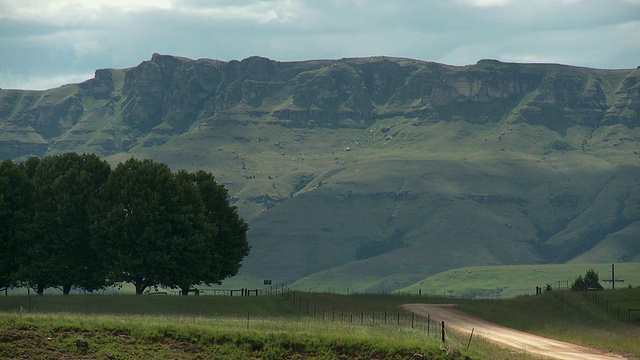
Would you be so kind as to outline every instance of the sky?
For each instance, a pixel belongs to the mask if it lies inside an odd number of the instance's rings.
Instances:
[[[376,56],[402,57],[458,65],[474,64],[481,59],[495,59],[508,62],[542,62],[601,68],[634,68],[640,65],[640,0],[230,0],[0,0],[0,88],[41,90],[91,79],[96,69],[133,67],[159,53],[197,59],[238,60],[257,55],[280,61]]]

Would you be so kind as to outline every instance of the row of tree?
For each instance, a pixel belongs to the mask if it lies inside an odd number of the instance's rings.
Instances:
[[[39,295],[47,288],[57,287],[67,294],[74,288],[90,291],[125,282],[133,284],[138,295],[149,287],[160,286],[179,289],[186,296],[194,284],[213,284],[238,273],[242,259],[250,252],[246,236],[248,226],[229,202],[227,190],[206,171],[189,172],[182,170],[173,173],[167,165],[147,160],[130,159],[112,169],[109,164],[92,154],[67,153],[43,158],[32,157],[23,162],[4,161],[0,163],[0,287],[21,285],[34,288]]]

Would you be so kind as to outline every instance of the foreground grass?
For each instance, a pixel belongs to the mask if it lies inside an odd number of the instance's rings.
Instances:
[[[393,359],[409,359],[418,353],[426,359],[452,359],[461,357],[448,356],[441,345],[434,340],[425,339],[423,333],[405,327],[383,326],[351,326],[327,323],[313,319],[263,318],[247,320],[238,318],[214,317],[103,315],[90,316],[67,314],[5,314],[0,317],[0,358],[13,358],[47,359],[51,358],[142,359],[366,359],[378,358]]]
[[[444,351],[446,347],[462,350],[461,358],[522,360],[535,358],[526,353],[500,348],[479,338],[473,338],[468,350],[469,338],[448,332],[446,345],[440,342],[437,337],[427,336],[424,328],[379,323],[341,322],[310,315],[306,307],[349,313],[378,312],[397,314],[401,304],[450,302],[457,303],[462,310],[500,324],[548,337],[622,354],[629,358],[640,358],[640,328],[617,320],[579,293],[553,291],[540,296],[528,296],[499,300],[482,300],[420,297],[401,295],[345,295],[293,292],[288,294],[256,297],[180,296],[54,296],[33,297],[19,296],[0,297],[0,358],[85,358],[108,359],[150,358],[221,359],[256,358],[265,359],[411,359],[414,354],[425,355],[425,359],[452,359]],[[631,306],[638,306],[640,292],[637,288],[600,292],[601,296]],[[79,338],[88,342],[89,349],[86,355],[74,344]]]

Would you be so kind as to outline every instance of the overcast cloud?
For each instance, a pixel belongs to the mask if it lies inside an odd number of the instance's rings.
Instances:
[[[158,53],[196,58],[209,58],[227,61],[257,55],[281,61],[359,57],[381,55],[412,58],[456,65],[472,64],[485,57],[513,62],[550,62],[599,68],[634,68],[640,64],[640,0],[306,0],[0,0],[0,88],[44,89],[86,80],[99,68],[121,68],[132,67]]]

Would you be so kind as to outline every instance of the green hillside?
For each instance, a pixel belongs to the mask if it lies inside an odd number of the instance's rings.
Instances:
[[[468,267],[450,270],[431,276],[403,289],[398,290],[399,293],[405,293],[454,297],[497,298],[509,298],[521,295],[535,295],[537,286],[542,287],[544,292],[547,285],[551,285],[552,289],[560,289],[567,290],[578,276],[583,276],[588,270],[593,269],[599,276],[600,282],[606,290],[612,288],[611,282],[602,281],[611,278],[611,264],[593,263],[581,263],[579,264],[552,264],[530,265],[474,267]],[[617,280],[625,280],[617,283],[615,288],[640,287],[640,262],[615,264],[615,276]]]
[[[0,158],[19,159],[71,151],[98,153],[114,165],[132,156],[167,163],[172,169],[208,170],[228,189],[233,203],[249,224],[250,253],[233,284],[246,283],[250,288],[266,279],[303,288],[341,287],[359,291],[392,292],[441,272],[462,267],[562,263],[623,263],[640,261],[640,73],[640,69],[600,70],[550,64],[517,64],[483,60],[474,65],[460,67],[408,59],[382,57],[317,61],[281,62],[255,57],[239,61],[193,60],[154,53],[152,59],[129,69],[101,69],[87,82],[44,91],[0,90]]]

